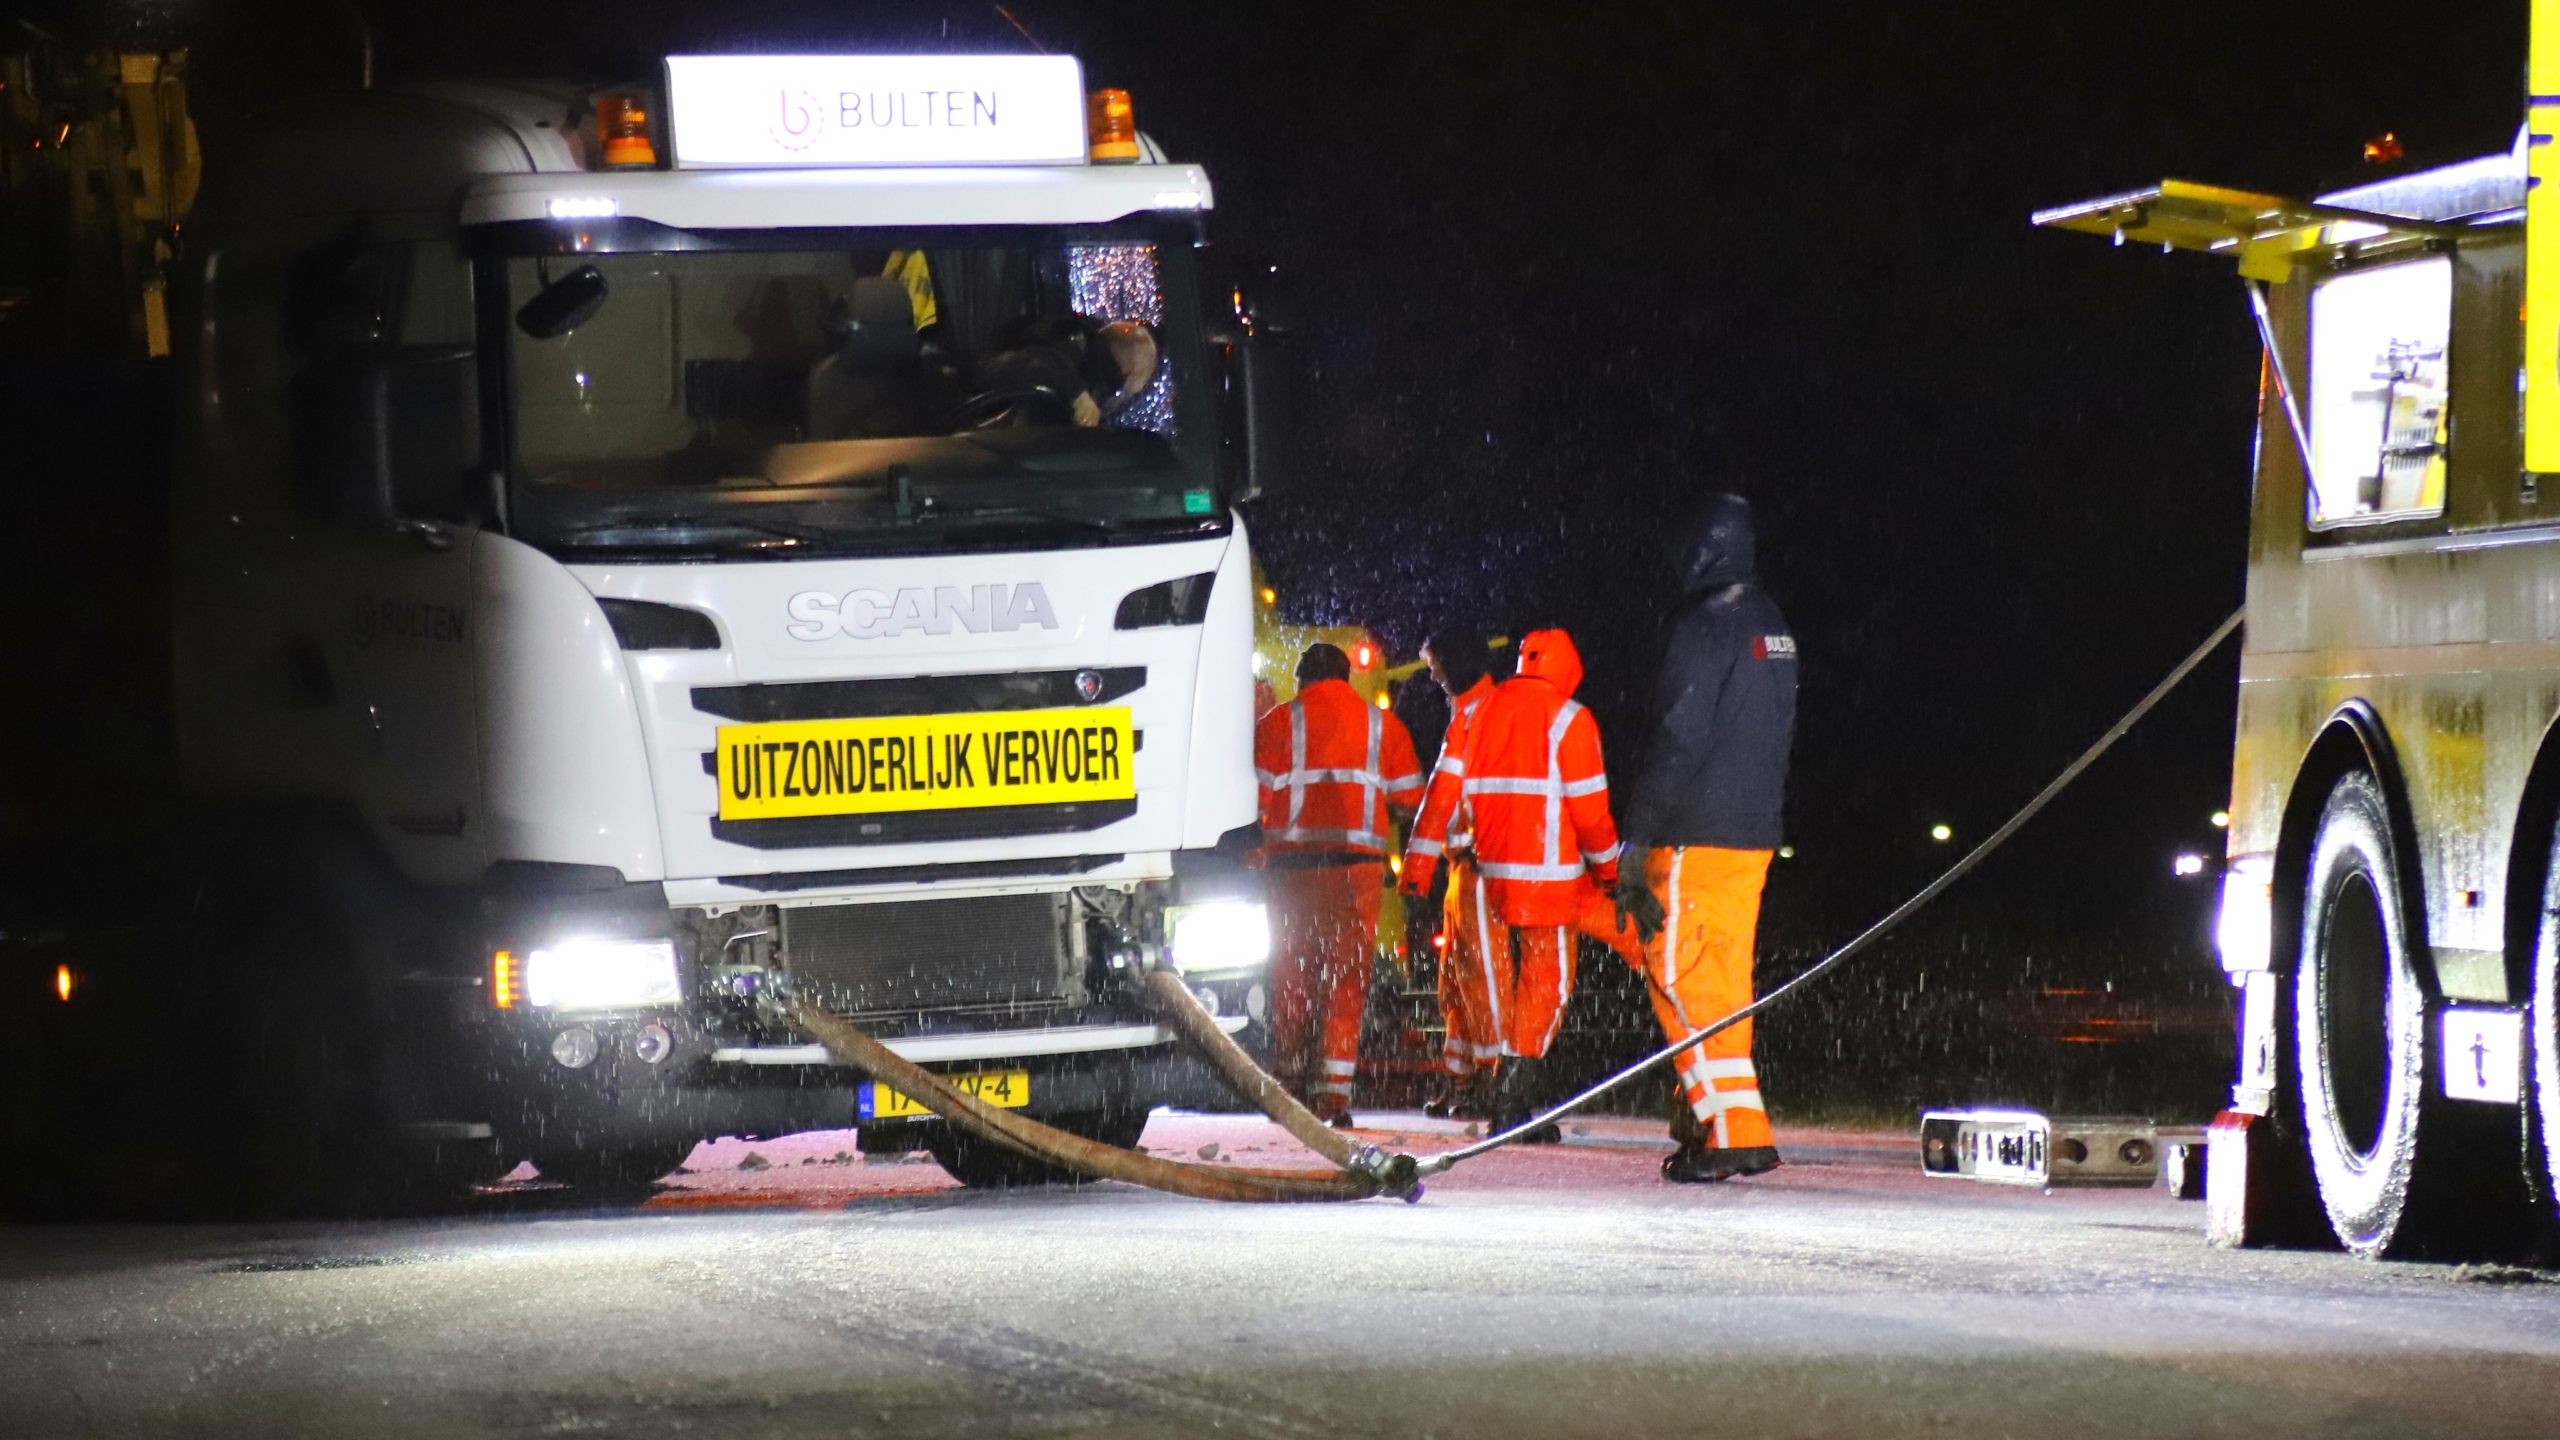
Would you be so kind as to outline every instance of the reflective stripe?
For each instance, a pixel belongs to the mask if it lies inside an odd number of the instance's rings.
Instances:
[[[1304,784],[1300,777],[1306,767],[1306,739],[1303,700],[1296,700],[1290,704],[1291,755],[1291,774],[1287,781],[1289,788],[1289,803],[1284,830],[1295,830],[1300,819],[1304,796]]]
[[[1352,1087],[1349,1081],[1339,1081],[1329,1080],[1318,1088],[1321,1094],[1340,1096],[1346,1099],[1351,1095]]]
[[[1584,874],[1584,867],[1578,859],[1571,864],[1523,864],[1488,861],[1480,861],[1478,867],[1481,873],[1491,878],[1506,880],[1536,881],[1571,880]]]
[[[1419,787],[1424,782],[1424,776],[1419,772],[1411,772],[1402,775],[1385,777],[1382,781],[1383,788],[1390,792]]]
[[[1273,789],[1280,788],[1287,780],[1285,773],[1263,770],[1257,768],[1255,772],[1258,780],[1263,787]]]
[[[1555,865],[1563,860],[1561,845],[1563,786],[1561,782],[1560,746],[1574,716],[1581,713],[1582,707],[1568,698],[1560,707],[1550,726],[1547,738],[1547,757],[1546,774],[1548,782],[1556,788],[1547,795],[1545,810],[1545,863]]]
[[[1351,768],[1311,768],[1297,771],[1285,778],[1292,784],[1341,783],[1367,786],[1372,783],[1373,777],[1369,772]]]
[[[1374,832],[1294,826],[1281,831],[1277,838],[1283,841],[1334,843],[1382,853],[1385,847],[1385,838]]]
[[[1719,1113],[1734,1110],[1747,1110],[1765,1113],[1765,1108],[1760,1092],[1755,1089],[1743,1091],[1712,1091],[1712,1098]]]
[[[1356,1061],[1327,1059],[1323,1063],[1324,1074],[1330,1075],[1341,1075],[1346,1076],[1354,1074],[1356,1070]]]
[[[1701,1058],[1684,1067],[1684,1072],[1701,1079],[1756,1079],[1756,1071],[1753,1062],[1747,1057],[1732,1058]]]
[[[1551,1048],[1571,999],[1573,950],[1569,948],[1574,942],[1565,927],[1559,926],[1555,928],[1557,993],[1552,1020],[1538,1049],[1542,1056]]]
[[[1613,846],[1604,851],[1585,851],[1581,853],[1586,863],[1594,867],[1610,862],[1618,856],[1624,846]]]
[[[1476,911],[1476,944],[1480,967],[1484,973],[1492,1030],[1497,1042],[1492,1048],[1496,1056],[1500,1054],[1507,1036],[1507,1026],[1502,1011],[1501,990],[1497,983],[1492,950],[1492,934],[1482,873],[1480,866],[1473,885]]]
[[[1668,879],[1669,903],[1664,925],[1657,938],[1661,948],[1662,973],[1659,985],[1660,991],[1670,998],[1673,1010],[1686,1034],[1694,1034],[1698,1028],[1687,1014],[1674,983],[1673,962],[1678,943],[1682,897],[1680,878],[1684,849],[1674,847]]]
[[[1468,794],[1520,794],[1555,796],[1563,794],[1563,787],[1558,781],[1513,777],[1480,777],[1466,780],[1463,791]]]
[[[1604,793],[1607,788],[1606,775],[1593,776],[1583,780],[1563,783],[1561,793],[1569,798],[1598,793]]]
[[[1444,751],[1435,767],[1435,771],[1463,777],[1465,773],[1464,759],[1448,747],[1444,747]]]
[[[1436,856],[1443,854],[1443,845],[1439,842],[1423,837],[1414,837],[1408,840],[1406,850],[1409,855]]]

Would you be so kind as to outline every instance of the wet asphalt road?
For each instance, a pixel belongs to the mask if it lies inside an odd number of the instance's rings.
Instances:
[[[1797,1148],[1809,1162],[1743,1184],[1673,1189],[1652,1180],[1653,1149],[1598,1133],[1566,1149],[1503,1153],[1445,1178],[1419,1206],[1223,1207],[1114,1187],[999,1195],[951,1190],[930,1166],[836,1161],[839,1137],[709,1146],[648,1206],[600,1211],[521,1185],[444,1217],[363,1224],[0,1230],[0,1435],[1127,1436],[2363,1436],[2560,1434],[2560,1285],[2485,1282],[2450,1267],[2366,1264],[2331,1254],[2217,1253],[2201,1243],[2201,1208],[2151,1192],[2024,1193],[1925,1181],[1883,1151]],[[1211,1142],[1245,1163],[1269,1163],[1289,1147],[1256,1121],[1159,1116],[1147,1143],[1186,1155]]]

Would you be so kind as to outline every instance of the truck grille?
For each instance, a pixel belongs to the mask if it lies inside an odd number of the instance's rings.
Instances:
[[[1043,1008],[1074,1002],[1082,979],[1067,949],[1062,894],[1034,894],[784,909],[781,920],[781,964],[828,1009],[849,1015]]]

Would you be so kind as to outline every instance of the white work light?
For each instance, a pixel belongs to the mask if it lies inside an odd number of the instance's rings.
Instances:
[[[1258,902],[1224,901],[1167,908],[1164,919],[1170,957],[1176,968],[1187,973],[1238,969],[1266,963],[1270,952],[1270,934],[1266,907]]]
[[[602,1010],[678,1004],[680,997],[675,951],[671,940],[569,939],[531,953],[525,962],[523,983],[527,1003],[533,1007],[560,1010]]]

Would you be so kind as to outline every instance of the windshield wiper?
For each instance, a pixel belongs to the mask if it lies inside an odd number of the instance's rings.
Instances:
[[[825,537],[816,529],[762,519],[706,518],[679,516],[645,516],[575,527],[559,533],[556,543],[582,547],[621,549],[668,548],[698,548],[724,539],[757,534],[772,542],[754,548],[791,548],[818,543]]]
[[[1015,506],[985,506],[962,509],[947,509],[937,506],[921,509],[911,517],[914,522],[935,521],[947,523],[983,522],[1027,522],[1056,524],[1115,535],[1125,529],[1126,521],[1104,517],[1067,514]]]

